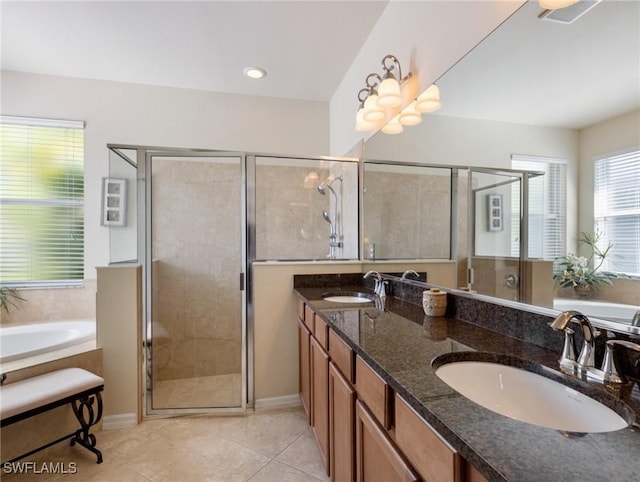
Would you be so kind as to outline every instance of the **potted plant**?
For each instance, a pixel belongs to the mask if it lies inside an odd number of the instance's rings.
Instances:
[[[603,251],[596,245],[602,237],[601,233],[592,234],[581,232],[578,238],[579,245],[585,245],[589,251],[588,256],[578,256],[572,253],[555,259],[557,268],[553,275],[555,286],[572,287],[575,293],[580,297],[590,296],[600,285],[613,285],[613,279],[624,277],[624,275],[612,272],[599,270],[605,259],[611,252],[613,246],[610,242]]]
[[[25,301],[25,299],[19,296],[16,290],[11,288],[5,287],[0,287],[0,310],[8,313],[10,305],[15,307],[19,307],[14,301]]]

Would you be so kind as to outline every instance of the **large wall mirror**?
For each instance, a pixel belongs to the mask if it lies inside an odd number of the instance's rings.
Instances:
[[[572,22],[560,22],[541,17],[543,10],[536,1],[528,1],[504,23],[436,81],[444,107],[435,113],[425,114],[420,125],[406,128],[402,134],[390,135],[379,132],[366,142],[364,152],[365,159],[452,166],[473,166],[512,170],[515,158],[552,160],[564,166],[566,179],[565,238],[563,243],[567,252],[578,253],[578,233],[594,231],[593,167],[595,158],[601,155],[640,146],[640,1],[604,0],[600,2],[578,2],[594,4],[592,8]],[[618,304],[640,305],[640,279],[617,280],[614,285],[598,291],[598,299]],[[466,285],[466,248],[458,247],[458,286]],[[572,298],[572,293],[555,293],[561,297]],[[535,225],[531,225],[532,236],[538,235]],[[597,318],[608,318],[607,314],[597,314]],[[508,213],[508,206],[502,205],[503,213]],[[488,231],[485,236],[497,236]]]

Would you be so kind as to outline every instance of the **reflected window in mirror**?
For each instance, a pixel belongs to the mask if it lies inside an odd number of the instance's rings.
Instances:
[[[512,155],[512,169],[541,172],[545,175],[529,178],[529,199],[528,208],[529,218],[528,235],[528,257],[536,259],[553,260],[566,254],[566,193],[567,189],[566,172],[566,161],[560,159],[532,156]],[[519,246],[518,233],[512,233],[512,255],[516,255]],[[519,184],[512,184],[512,196],[519,196]],[[515,211],[511,216],[519,216],[521,212]]]
[[[594,231],[601,234],[602,248],[612,244],[612,254],[606,258],[601,266],[603,270],[623,273],[634,276],[640,276],[640,149],[636,148],[631,150],[606,155],[595,160],[594,183],[594,214],[595,220]]]

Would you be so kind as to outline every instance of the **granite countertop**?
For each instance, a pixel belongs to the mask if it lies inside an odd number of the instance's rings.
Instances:
[[[638,425],[609,433],[563,434],[557,430],[540,427],[501,416],[480,406],[460,395],[439,379],[431,365],[431,360],[440,355],[473,351],[519,364],[532,363],[558,370],[558,353],[454,318],[432,318],[425,316],[422,307],[397,298],[387,297],[383,313],[371,303],[363,305],[332,303],[323,300],[322,295],[328,292],[372,291],[359,286],[295,288],[296,295],[303,300],[342,338],[403,398],[457,450],[489,480],[510,481],[588,481],[592,480],[623,481],[640,480],[640,429]],[[636,422],[640,421],[640,390],[637,383],[631,382],[616,393],[636,414]],[[558,372],[552,372],[556,378],[597,399],[604,392],[602,387],[582,382]]]

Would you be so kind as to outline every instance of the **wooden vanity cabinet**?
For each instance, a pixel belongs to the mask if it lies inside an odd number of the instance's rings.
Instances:
[[[456,450],[440,437],[434,429],[411,408],[401,397],[395,394],[395,441],[397,445],[425,481],[446,481],[461,482],[463,478],[463,465],[464,461]]]
[[[302,405],[307,417],[308,422],[311,424],[311,370],[310,347],[310,333],[306,326],[302,320],[298,320],[299,375],[299,394]]]
[[[420,481],[420,476],[416,473],[390,439],[386,432],[379,425],[372,414],[361,401],[357,399],[356,404],[356,469],[358,482],[392,482],[399,481],[407,482]]]
[[[485,478],[454,449],[387,384],[361,356],[355,356],[350,346],[304,303],[298,303],[298,330],[300,374],[300,398],[317,441],[326,471],[333,482],[383,482],[423,480],[429,482],[486,482]]]
[[[327,475],[329,475],[330,452],[329,451],[329,355],[315,338],[311,336],[310,341],[311,363],[311,416],[313,431],[319,446]]]
[[[377,421],[381,424],[384,429],[391,429],[391,423],[390,409],[391,405],[391,391],[387,383],[358,355],[356,358],[356,391],[359,398],[364,402]]]
[[[331,480],[335,482],[353,482],[355,478],[355,409],[356,393],[350,382],[344,376],[332,360],[329,364],[329,415],[330,457],[330,472]]]

